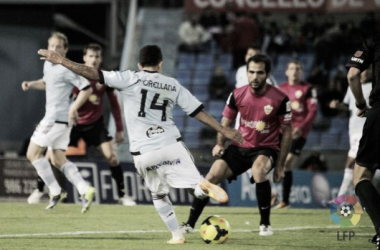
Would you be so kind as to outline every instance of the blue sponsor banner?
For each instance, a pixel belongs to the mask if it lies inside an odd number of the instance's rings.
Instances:
[[[324,203],[336,197],[343,177],[343,173],[337,173],[333,172],[323,173],[304,171],[293,171],[293,184],[291,194],[289,199],[291,207],[300,208],[318,208],[322,207]],[[235,181],[226,186],[229,196],[229,206],[245,206],[249,207],[253,206],[257,206],[256,193],[256,185],[251,184],[248,173],[244,173]],[[280,200],[282,195],[282,184],[273,184],[272,186],[276,191]]]

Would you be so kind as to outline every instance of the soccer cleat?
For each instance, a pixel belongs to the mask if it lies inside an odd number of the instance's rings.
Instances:
[[[259,235],[262,236],[269,236],[273,235],[273,231],[270,225],[260,225],[259,230]]]
[[[175,245],[179,244],[183,244],[185,243],[185,239],[183,238],[173,238],[170,240],[166,242],[169,244]]]
[[[60,202],[67,197],[67,193],[66,192],[62,190],[60,194],[56,196],[51,196],[50,198],[49,205],[44,209],[49,210],[50,210],[54,208],[57,204],[59,202]]]
[[[290,205],[282,201],[280,202],[279,203],[275,208],[276,209],[286,209],[290,208]]]
[[[125,206],[135,206],[136,204],[136,202],[132,199],[129,197],[125,196],[119,199],[119,203]]]
[[[380,250],[380,235],[379,237],[376,233],[376,235],[374,235],[372,239],[368,240],[370,243],[376,244],[377,250]]]
[[[194,231],[194,228],[192,227],[188,224],[184,222],[179,226],[179,230],[183,233],[190,233]]]
[[[93,187],[89,187],[85,194],[83,195],[82,196],[82,208],[81,213],[84,213],[88,211],[91,205],[95,195],[95,189]]]
[[[38,189],[34,189],[32,193],[30,195],[27,200],[28,204],[37,204],[39,203],[41,198],[44,194],[44,193],[39,191]]]
[[[205,179],[202,179],[200,183],[200,187],[207,195],[208,196],[222,203],[224,203],[228,201],[228,196],[226,192],[221,188],[218,186],[214,184],[213,184]]]

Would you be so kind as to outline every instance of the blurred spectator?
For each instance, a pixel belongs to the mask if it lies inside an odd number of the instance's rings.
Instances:
[[[304,160],[301,164],[299,168],[304,170],[311,171],[319,171],[324,172],[328,170],[328,169],[324,155],[318,152],[312,152],[312,154]]]
[[[234,23],[233,30],[231,34],[231,45],[233,56],[233,69],[237,69],[241,65],[245,64],[244,56],[248,47],[252,44],[259,42],[260,37],[259,36],[259,26],[256,20],[255,20],[244,13],[241,13]]]
[[[181,24],[179,30],[180,43],[179,48],[180,51],[197,53],[205,51],[207,48],[207,42],[210,38],[210,36],[205,30],[199,23],[196,16],[191,16],[189,19]]]
[[[303,38],[305,43],[305,47],[306,51],[312,51],[313,49],[314,42],[318,34],[318,30],[319,30],[314,14],[311,13],[307,15],[305,23],[301,26],[301,34]]]
[[[228,82],[227,78],[222,68],[220,67],[216,67],[210,79],[209,85],[208,88],[209,95],[211,99],[219,99],[226,100],[228,96],[231,91],[232,91],[233,87],[230,86]]]

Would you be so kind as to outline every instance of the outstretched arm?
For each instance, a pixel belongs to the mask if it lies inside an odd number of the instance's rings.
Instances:
[[[240,132],[234,129],[222,126],[219,122],[217,122],[214,118],[204,111],[202,111],[193,117],[212,128],[216,131],[220,133],[225,137],[229,139],[237,141],[241,143],[245,142],[244,141],[242,136]]]
[[[98,70],[92,67],[85,66],[85,65],[73,62],[68,59],[63,57],[58,53],[57,52],[48,50],[40,49],[37,53],[42,56],[40,60],[45,60],[55,64],[60,64],[65,67],[77,74],[82,76],[88,79],[89,80],[99,81],[100,79],[99,75]]]
[[[361,72],[358,68],[352,67],[349,70],[347,77],[349,85],[353,94],[355,98],[356,104],[357,109],[358,107],[358,111],[357,115],[360,117],[365,117],[368,110],[368,107],[365,99],[363,94],[362,87],[360,81],[360,76]]]
[[[73,124],[75,125],[78,118],[78,110],[88,99],[92,92],[92,88],[88,88],[84,90],[82,90],[80,91],[76,99],[72,105],[70,106],[69,115],[69,121],[70,125]]]
[[[37,80],[31,81],[23,81],[21,86],[23,91],[28,91],[29,89],[44,90],[46,89],[46,85],[42,78]]]

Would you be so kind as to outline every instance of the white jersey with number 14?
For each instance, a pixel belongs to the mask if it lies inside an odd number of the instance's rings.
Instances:
[[[203,108],[202,103],[195,98],[187,89],[180,85],[178,81],[173,78],[165,76],[156,72],[141,71],[136,72],[128,70],[123,72],[113,71],[102,71],[105,84],[113,88],[120,90],[123,98],[124,113],[127,126],[131,152],[139,152],[142,154],[175,143],[180,136],[180,132],[173,122],[173,108],[178,104],[184,111],[188,115],[193,115]]]

